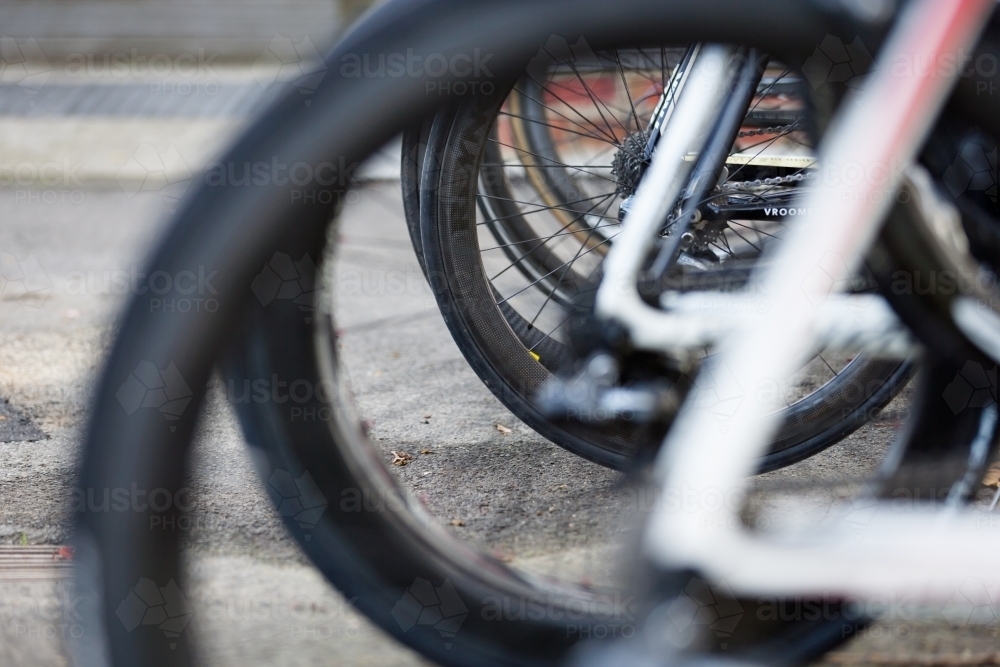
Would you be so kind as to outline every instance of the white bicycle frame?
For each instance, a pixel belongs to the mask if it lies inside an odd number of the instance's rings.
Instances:
[[[901,510],[873,499],[861,522],[846,506],[839,517],[807,528],[755,531],[745,528],[739,516],[756,463],[778,427],[775,405],[755,397],[758,383],[784,380],[824,345],[879,345],[887,354],[904,355],[912,346],[888,307],[876,298],[838,294],[867,250],[955,82],[958,68],[926,67],[959,57],[977,38],[995,4],[993,0],[917,0],[906,7],[878,58],[878,66],[865,87],[843,106],[820,151],[821,172],[852,166],[879,177],[833,183],[825,177],[801,206],[812,214],[798,217],[745,293],[735,296],[699,295],[681,298],[668,313],[649,306],[640,299],[635,279],[656,233],[680,195],[691,166],[683,157],[699,151],[726,91],[727,47],[704,47],[685,87],[702,93],[682,95],[653,156],[623,230],[606,259],[597,299],[597,315],[625,324],[636,346],[681,355],[685,346],[714,342],[716,352],[705,364],[656,461],[656,476],[665,497],[693,498],[679,509],[659,503],[647,523],[644,544],[648,557],[662,567],[694,569],[742,594],[840,595],[872,598],[900,592],[930,599],[948,599],[969,577],[994,580],[1000,572],[1000,531],[983,529],[981,516],[962,508]],[[923,65],[902,76],[892,65],[899,56]]]

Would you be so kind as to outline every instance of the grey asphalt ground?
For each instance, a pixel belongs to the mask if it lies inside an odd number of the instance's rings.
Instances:
[[[114,271],[131,271],[161,231],[172,202],[153,192],[128,197],[120,191],[86,191],[80,203],[52,205],[18,203],[16,192],[0,192],[4,224],[0,226],[0,249],[26,267],[33,256],[44,272],[47,289],[5,293],[0,305],[0,395],[5,401],[0,414],[23,422],[0,447],[4,464],[0,468],[0,541],[9,544],[64,544],[70,537],[70,495],[86,409],[93,396],[92,385],[111,335],[114,318],[128,294],[117,294],[104,277]],[[332,654],[339,665],[421,665],[421,658],[395,644],[369,625],[312,569],[284,530],[255,473],[229,406],[217,388],[205,409],[192,476],[198,527],[191,534],[189,579],[182,590],[197,611],[190,630],[203,648],[206,664],[329,664]],[[64,584],[55,581],[7,582],[0,573],[0,664],[67,665],[66,642],[78,628],[70,618],[50,613]],[[79,290],[81,275],[91,284]]]
[[[339,269],[343,286],[335,292],[346,363],[363,417],[369,422],[373,442],[389,465],[392,450],[409,452],[415,459],[405,467],[390,467],[451,531],[509,562],[530,570],[592,581],[614,576],[615,548],[631,524],[620,519],[627,502],[620,475],[578,459],[539,437],[508,413],[471,372],[445,328],[419,270],[403,226],[396,182],[367,185],[343,222]],[[0,443],[0,540],[8,544],[61,544],[70,539],[68,497],[92,384],[126,294],[115,294],[101,281],[105,272],[131,270],[161,232],[172,202],[158,194],[91,190],[78,204],[23,204],[15,192],[0,192],[0,249],[26,266],[33,256],[50,285],[44,290],[25,290],[0,301],[0,389],[4,415],[15,415],[32,439]],[[195,519],[189,542],[189,573],[182,589],[194,608],[190,629],[207,665],[418,665],[423,660],[370,625],[310,566],[284,530],[258,480],[222,387],[213,388],[200,425],[192,479]],[[65,593],[58,580],[5,581],[0,573],[0,663],[7,664],[67,665],[66,636],[75,632],[73,620],[51,611]],[[846,441],[811,460],[765,478],[776,482],[852,476],[874,466],[891,436],[899,405]],[[983,629],[966,627],[955,633],[944,623],[893,625],[854,644],[841,660],[870,651],[973,650],[977,655],[997,641]],[[81,274],[90,286],[78,289]]]

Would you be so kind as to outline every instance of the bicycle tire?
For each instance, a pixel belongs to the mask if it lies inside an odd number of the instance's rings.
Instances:
[[[138,487],[175,492],[183,487],[186,457],[207,382],[217,359],[228,344],[238,351],[293,353],[291,341],[306,342],[301,354],[309,360],[317,354],[313,328],[258,330],[279,336],[256,339],[248,326],[254,324],[253,280],[275,252],[315,252],[323,248],[332,207],[317,196],[292,206],[292,184],[257,187],[214,187],[203,183],[194,189],[148,261],[147,270],[173,274],[203,265],[217,270],[218,309],[156,314],[149,294],[135,296],[122,319],[113,348],[103,370],[86,435],[79,485],[90,490]],[[426,94],[427,75],[392,82],[344,77],[336,68],[342,55],[414,51],[455,55],[477,48],[501,55],[492,71],[504,76],[518,70],[550,33],[594,34],[594,41],[744,41],[778,54],[805,58],[825,36],[866,34],[875,45],[882,28],[860,25],[828,8],[791,0],[763,0],[751,6],[732,0],[701,0],[696,3],[633,2],[609,4],[599,0],[556,0],[547,4],[516,0],[467,3],[456,0],[386,2],[343,40],[327,59],[328,71],[307,101],[297,89],[277,101],[227,153],[226,162],[320,163],[337,155],[350,164],[369,155],[401,129],[442,103]],[[149,509],[132,512],[84,512],[76,517],[76,588],[85,634],[72,648],[78,662],[123,665],[187,665],[194,656],[183,637],[172,649],[160,632],[129,632],[114,611],[140,578],[163,583],[181,576],[181,530],[149,531]],[[285,519],[290,531],[322,573],[392,635],[443,664],[554,664],[564,656],[565,642],[549,642],[552,625],[524,626],[530,642],[507,626],[490,632],[494,642],[470,632],[457,638],[452,650],[440,645],[440,636],[425,627],[403,634],[385,609],[405,591],[392,567],[399,561],[409,561],[431,578],[441,574],[441,565],[404,542],[369,563],[359,557],[365,542],[381,534],[334,521],[333,514],[321,518],[308,536],[293,520]],[[337,473],[325,458],[344,433],[360,434],[359,425],[340,414],[334,431],[327,427],[287,431],[287,418],[272,403],[245,424],[249,441],[262,448],[275,465],[306,466],[327,497],[338,496]],[[167,368],[172,363],[190,390],[184,410],[168,423],[156,409],[125,410],[116,394],[141,362]],[[459,593],[476,599],[484,590],[484,576],[514,577],[503,564],[487,560],[469,581],[458,579]],[[339,185],[304,185],[311,194],[342,192]],[[265,314],[276,325],[286,316],[280,303]],[[400,519],[390,509],[379,520]],[[256,344],[233,343],[243,335]]]
[[[476,181],[451,175],[478,173],[488,142],[489,130],[507,93],[501,89],[493,96],[482,95],[467,99],[458,108],[438,114],[428,135],[420,196],[422,253],[431,287],[452,337],[476,373],[506,407],[542,436],[584,458],[615,469],[627,469],[639,452],[657,447],[663,432],[626,422],[603,426],[547,419],[532,401],[538,390],[572,354],[566,346],[534,329],[513,307],[497,301],[482,268],[475,232],[477,199]],[[842,440],[867,422],[903,388],[913,373],[912,362],[859,358],[821,388],[787,408],[782,430],[774,439],[771,451],[760,460],[758,468],[763,473],[806,459]]]

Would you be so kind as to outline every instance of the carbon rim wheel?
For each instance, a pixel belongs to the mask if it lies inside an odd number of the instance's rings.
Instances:
[[[619,469],[627,468],[639,451],[658,445],[662,431],[626,422],[603,425],[552,422],[536,410],[532,400],[540,386],[572,356],[557,331],[568,319],[566,304],[581,292],[593,289],[599,274],[600,250],[609,244],[618,226],[608,222],[611,204],[622,201],[613,178],[602,177],[587,184],[569,174],[583,172],[589,177],[598,167],[612,173],[606,147],[590,162],[567,164],[534,142],[530,151],[510,144],[518,130],[497,130],[499,119],[521,116],[510,108],[511,98],[538,99],[537,89],[522,90],[524,78],[513,89],[468,99],[452,113],[439,113],[430,131],[421,188],[421,241],[429,278],[444,318],[464,355],[489,388],[514,414],[550,440],[590,460]],[[865,358],[829,362],[821,354],[803,374],[802,395],[787,396],[783,431],[775,438],[771,453],[761,460],[760,471],[772,470],[806,458],[837,442],[865,423],[903,387],[913,371],[910,363]],[[738,261],[737,268],[706,271],[710,285],[726,284],[753,259]],[[555,210],[548,236],[532,221]],[[626,117],[618,123],[625,132],[638,102],[623,103]],[[585,191],[597,180],[606,190],[595,195]],[[528,129],[542,127],[542,120],[529,116]],[[560,253],[546,245],[552,241],[569,248]],[[717,246],[732,254],[736,240]],[[546,309],[557,314],[544,324],[541,316]],[[584,269],[574,268],[582,257],[591,261]],[[527,243],[531,250],[518,253],[510,250]],[[601,103],[601,113],[611,113],[611,105]],[[575,122],[569,135],[579,133]],[[587,87],[587,101],[595,94]],[[529,178],[533,170],[545,174]],[[565,89],[552,94],[566,97]]]

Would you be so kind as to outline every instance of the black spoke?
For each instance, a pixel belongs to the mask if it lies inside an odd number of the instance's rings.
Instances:
[[[587,171],[586,170],[561,163],[554,159],[539,155],[527,150],[503,143],[498,140],[492,138],[488,140],[500,145],[550,162],[554,162],[556,166],[571,168],[594,177],[609,181],[617,185],[620,184],[616,180]]]
[[[551,337],[553,333],[568,322],[572,318],[572,313],[570,313],[558,324],[551,330],[547,333],[540,339],[533,344],[528,350],[530,352],[534,351],[536,347]]]
[[[758,241],[762,246],[765,241],[761,236],[768,236],[775,239],[780,240],[780,238],[774,235],[769,234],[761,231],[752,221],[748,221],[750,222],[749,226],[757,235]]]
[[[768,147],[779,139],[791,132],[798,121],[790,125],[781,133],[766,142],[766,145],[758,152],[750,158],[747,162],[742,165],[734,172],[727,177],[725,183],[732,181],[734,177],[750,164],[753,160],[761,155]],[[750,148],[760,145],[761,144],[756,144]]]
[[[511,113],[507,111],[500,111],[498,115],[505,116],[522,120],[547,127],[578,136],[592,139],[606,143],[613,143],[603,137],[588,133],[574,130],[520,115]]]
[[[631,113],[626,109],[619,108],[616,104],[602,100],[601,103],[609,113],[616,112],[621,115],[628,115]],[[547,91],[552,92],[551,86],[556,86],[564,89],[568,92],[579,92],[553,81],[546,88]],[[649,99],[652,95],[642,98],[643,99]],[[660,97],[657,93],[656,98]]]
[[[762,252],[761,248],[760,248],[754,244],[749,240],[739,233],[736,229],[730,228],[732,232],[746,243],[752,247],[759,252]]]
[[[731,256],[735,259],[736,256],[731,247],[727,238],[726,238],[724,234],[719,237],[725,246],[725,251]]]
[[[794,123],[780,133],[776,134],[770,139],[765,139],[759,142],[751,144],[742,149],[743,151],[750,150],[762,145],[773,143],[778,140],[786,137],[797,130],[793,129]]]
[[[563,163],[548,165],[519,165],[525,168],[542,169],[580,168],[601,169],[610,169],[613,167],[596,164],[588,164],[574,165]],[[483,162],[481,166],[491,166],[509,168],[519,166],[506,163],[492,162]]]
[[[535,280],[525,287],[500,301],[495,305],[500,305],[529,289],[557,271],[565,265],[565,264],[558,266],[546,274]],[[606,243],[610,242],[615,237],[613,236],[599,243],[578,257],[576,257],[568,263],[574,262],[581,257],[587,255]]]
[[[572,62],[567,63],[567,64],[580,82],[588,96],[593,103],[595,108],[607,127],[610,135],[615,137],[615,132],[601,110],[597,98],[586,83],[576,67]]]
[[[574,65],[570,64],[570,66],[575,73],[591,99],[593,101],[598,112],[608,125],[610,132],[614,133],[601,110],[602,106],[625,133],[627,137],[631,133],[601,100],[593,92],[576,69]],[[627,144],[623,142],[622,146],[623,151]],[[634,157],[643,157],[638,155]],[[627,90],[625,95],[628,95]]]
[[[575,235],[581,233],[578,231],[570,231],[566,232],[560,232],[547,237],[539,237],[495,246],[481,249],[480,252],[485,252],[532,242],[547,240],[558,236]],[[609,224],[607,225],[600,225],[590,228],[594,230],[616,227],[621,226],[616,224]],[[407,246],[411,248],[413,246]]]
[[[609,146],[600,150],[591,157],[591,161],[599,161],[603,156],[609,152],[621,148],[617,145]],[[608,164],[603,165],[590,165],[591,168],[597,168],[595,167],[605,168],[610,170],[612,166]]]
[[[614,51],[614,57],[622,83],[624,89],[631,109],[632,116],[635,122],[637,129],[641,130],[642,129],[640,120],[630,93],[624,71],[617,51]]]
[[[755,111],[764,98],[776,84],[790,72],[790,69],[785,69],[764,90],[757,93],[758,100],[748,111],[745,115],[745,118]]]
[[[504,201],[532,206],[542,206],[537,203],[521,201],[502,197],[495,195],[478,194],[479,197]],[[536,213],[542,210],[559,210],[582,215],[579,211],[573,209],[556,206],[546,206],[530,213]],[[605,216],[598,216],[610,219],[617,220],[617,217]],[[615,193],[608,193],[602,197],[613,197]],[[603,196],[599,195],[587,199],[591,200]],[[580,200],[584,202],[589,200]]]
[[[836,377],[840,376],[839,375],[821,354],[819,354],[817,356],[827,367],[833,374]]]
[[[778,187],[780,187],[780,184],[776,184],[771,186],[762,192],[758,193],[751,193],[755,201],[759,201],[763,199],[763,197],[767,195],[773,191]],[[812,164],[806,167],[803,167],[795,171],[792,175],[796,175],[805,172],[805,170],[816,164],[815,160]]]
[[[537,245],[530,250],[517,260],[488,280],[492,282],[501,275],[510,269],[519,264],[533,254],[537,250],[547,244],[551,239],[551,237]],[[582,218],[596,208],[603,202],[598,202],[591,207],[587,212],[581,214],[560,229],[563,230]]]
[[[515,202],[530,206],[536,206],[540,207],[531,211],[520,211],[509,215],[492,218],[489,220],[477,223],[477,226],[487,225],[491,223],[541,212],[554,208],[537,202]],[[608,194],[598,195],[577,201],[566,202],[567,204],[580,203],[595,200],[614,195],[616,193],[606,193]],[[490,196],[477,193],[477,197],[491,198]],[[603,201],[597,204],[603,203]]]
[[[590,241],[593,236],[595,230],[591,229],[583,243],[581,243],[574,256],[569,262],[561,273],[553,288],[548,293],[542,305],[529,323],[529,327],[533,327],[535,322],[545,308],[551,300],[557,289],[562,283],[565,276],[571,267],[581,255],[581,253]],[[610,206],[610,201],[604,210],[605,214]]]
[[[727,223],[737,225],[746,229],[750,229],[759,235],[767,236],[781,241],[780,237],[764,232],[760,230],[756,227],[752,225],[745,225],[738,222],[734,220],[728,220]]]
[[[708,244],[718,249],[724,253],[727,253],[735,258],[734,253],[727,247],[725,248],[714,242],[711,242]]]
[[[617,143],[617,139],[612,132],[611,135],[604,135],[604,130],[595,123],[583,116],[576,108],[565,101],[549,88],[532,78],[531,80],[543,90],[548,92],[560,102],[566,106],[597,132],[605,137],[604,140],[610,143]],[[572,123],[582,130],[586,130],[586,128],[542,102],[521,91],[517,91],[522,95],[539,104],[544,108]]]
[[[786,404],[786,407],[792,407],[788,399],[786,391],[785,383],[780,383],[780,389],[782,397]]]

